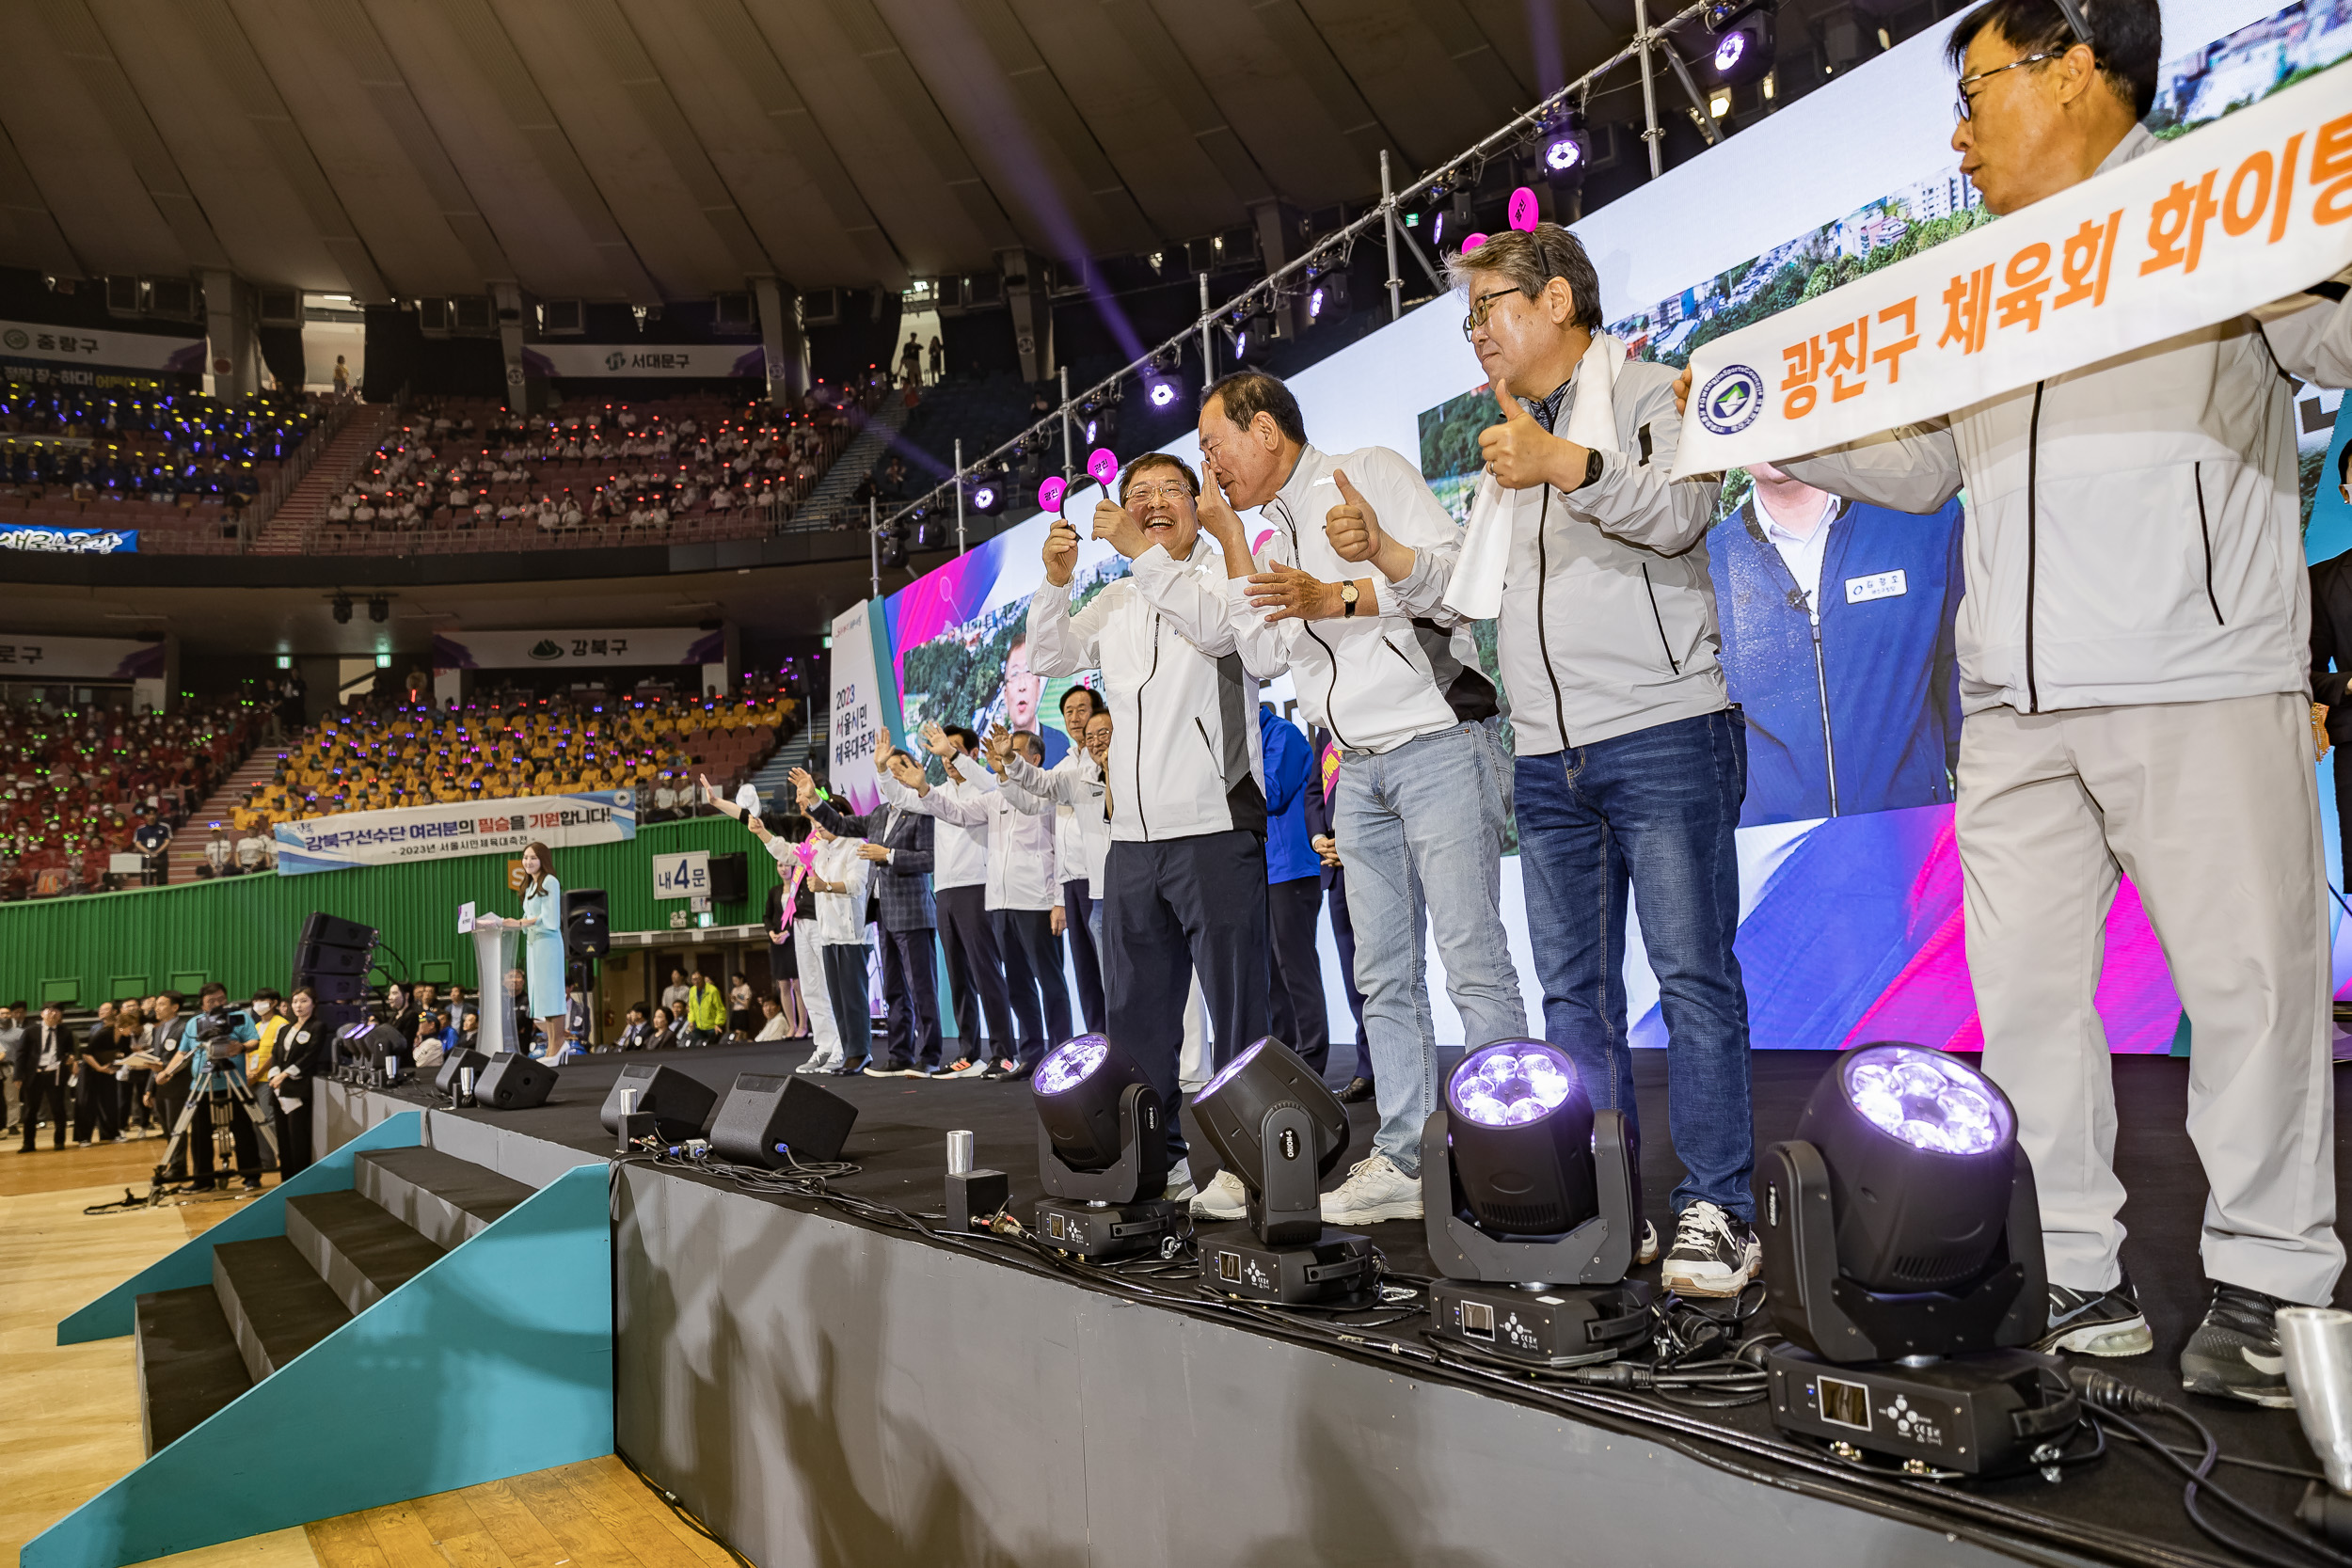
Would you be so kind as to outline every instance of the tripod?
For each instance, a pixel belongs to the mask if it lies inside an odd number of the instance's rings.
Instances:
[[[215,1140],[213,1168],[220,1168],[219,1135],[233,1131],[235,1117],[242,1114],[251,1125],[269,1164],[278,1162],[278,1149],[274,1131],[257,1113],[257,1104],[240,1055],[222,1061],[207,1061],[203,1067],[193,1069],[190,1093],[169,1135],[167,1147],[155,1168],[151,1182],[158,1188],[176,1180],[168,1174],[185,1149],[195,1113],[200,1104],[207,1108],[209,1133]],[[227,1106],[228,1117],[219,1121],[212,1120],[211,1107]],[[248,1174],[257,1184],[261,1174],[258,1168]]]

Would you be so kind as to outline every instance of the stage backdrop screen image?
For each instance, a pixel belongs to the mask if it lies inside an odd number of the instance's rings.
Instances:
[[[1924,516],[1830,498],[1761,466],[1729,475],[1705,547],[1717,598],[1726,680],[1747,721],[1751,778],[1739,834],[1742,916],[1739,944],[1756,1048],[1825,1048],[1891,1037],[1965,1051],[1980,1044],[1965,958],[1951,800],[1961,722],[1952,625],[1961,594],[1964,499]],[[1677,366],[1705,342],[1989,221],[1950,149],[1952,81],[1941,56],[1948,23],[1905,43],[1577,224],[1601,278],[1604,316],[1632,353]],[[876,652],[889,660],[904,721],[1038,729],[1053,759],[1067,751],[1057,702],[1068,682],[1029,673],[1025,626],[1051,515],[1035,515],[887,598]],[[1378,444],[1413,456],[1441,501],[1464,518],[1477,467],[1477,431],[1500,417],[1461,331],[1461,299],[1449,294],[1293,378],[1311,442],[1328,451]],[[2278,11],[2223,0],[2174,0],[2164,7],[2167,54],[2150,129],[2176,136],[2352,54],[2352,0],[2316,0]],[[2111,911],[2099,1004],[2117,1052],[2169,1052],[2186,1039],[2179,1002],[2137,895],[2126,880]],[[2338,394],[2296,388],[2308,558],[2352,549],[2352,514],[2338,488]],[[1639,942],[1637,907],[1625,973],[1636,1045],[1664,1044],[1654,982]],[[1532,1022],[1541,1019],[1515,857],[1504,863],[1504,911]],[[1079,605],[1125,569],[1108,546],[1087,541],[1073,594]],[[1439,1039],[1462,1039],[1433,947],[1428,967]],[[2340,906],[2330,911],[2339,989],[2352,976],[2352,939]],[[1100,490],[1081,479],[1064,509],[1085,536]],[[1327,927],[1324,954],[1332,1015],[1344,1034],[1345,1003]],[[1808,596],[1790,565],[1816,551],[1819,589]],[[2343,887],[2331,803],[2325,836],[2334,885]],[[1279,712],[1293,712],[1286,679],[1264,693]],[[1199,467],[1190,434],[1165,448]],[[1497,685],[1490,623],[1478,639]]]

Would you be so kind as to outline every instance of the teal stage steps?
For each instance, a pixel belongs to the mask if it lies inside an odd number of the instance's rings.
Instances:
[[[540,1190],[421,1144],[421,1113],[395,1114],[58,1324],[59,1344],[135,1334],[149,1456],[139,1466],[24,1546],[23,1568],[109,1568],[612,1452],[612,1253],[607,1168],[601,1162],[571,1167]]]

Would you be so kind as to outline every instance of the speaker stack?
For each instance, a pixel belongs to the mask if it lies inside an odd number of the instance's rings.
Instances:
[[[369,1022],[366,1007],[368,975],[373,967],[378,933],[374,927],[315,911],[306,918],[294,953],[294,986],[311,988],[315,998],[314,1019],[339,1037],[348,1025]]]

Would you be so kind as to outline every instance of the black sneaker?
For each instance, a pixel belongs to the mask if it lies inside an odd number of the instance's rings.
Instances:
[[[1372,1080],[1361,1077],[1351,1078],[1347,1085],[1337,1096],[1343,1102],[1355,1103],[1370,1101],[1375,1094],[1375,1085]]]
[[[1678,1218],[1677,1234],[1661,1269],[1661,1284],[1667,1289],[1686,1296],[1729,1297],[1738,1295],[1760,1271],[1761,1246],[1749,1225],[1708,1201],[1693,1202]]]
[[[2108,1358],[2143,1354],[2153,1349],[2153,1336],[2137,1302],[2135,1291],[2126,1275],[2111,1291],[2082,1291],[2054,1284],[2049,1287],[2047,1331],[2031,1348],[2040,1353],[2068,1352]]]
[[[2284,1377],[2284,1358],[2276,1330],[2275,1314],[2280,1307],[2296,1304],[2246,1288],[2217,1282],[2210,1308],[2181,1354],[2182,1386],[2191,1393],[2236,1399],[2269,1408],[2293,1409],[2295,1401]]]

